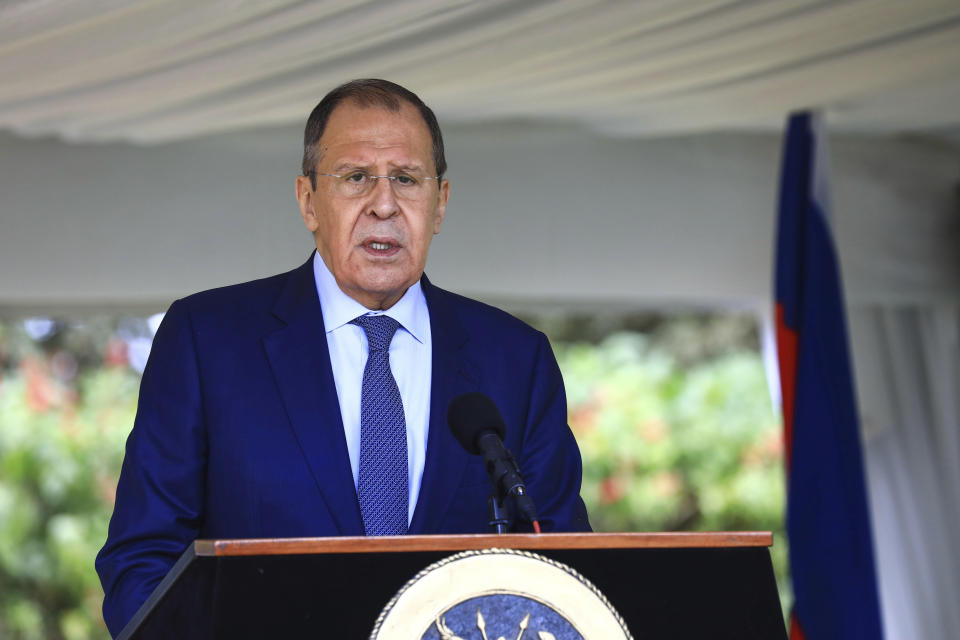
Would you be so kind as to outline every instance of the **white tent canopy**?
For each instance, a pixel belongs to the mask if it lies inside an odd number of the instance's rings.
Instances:
[[[960,528],[960,338],[960,4],[955,0],[747,1],[743,0],[399,2],[17,0],[0,4],[0,314],[162,310],[173,298],[205,288],[277,273],[304,261],[311,246],[293,197],[303,120],[325,91],[352,77],[387,77],[416,91],[436,110],[445,131],[453,195],[444,229],[432,248],[427,271],[439,285],[516,308],[539,303],[600,309],[674,305],[770,307],[774,215],[781,126],[789,110],[813,106],[825,109],[831,136],[835,226],[850,312],[887,638],[951,639],[960,625],[960,557],[951,546]]]
[[[388,77],[423,94],[445,123],[513,118],[576,120],[617,137],[780,126],[785,112],[809,105],[829,106],[835,123],[855,130],[894,131],[954,127],[960,119],[960,4],[952,0],[855,0],[847,2],[695,0],[618,2],[578,0],[516,2],[495,0],[481,2],[418,0],[400,2],[181,0],[51,0],[6,2],[0,8],[0,126],[25,135],[56,134],[71,140],[162,142],[225,130],[301,122],[324,91],[351,77]]]

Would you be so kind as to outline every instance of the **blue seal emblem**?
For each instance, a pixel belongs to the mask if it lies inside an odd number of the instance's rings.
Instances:
[[[441,615],[434,622],[421,636],[422,640],[584,640],[582,636],[562,614],[547,605],[527,596],[505,593],[484,595],[465,600],[456,604]]]

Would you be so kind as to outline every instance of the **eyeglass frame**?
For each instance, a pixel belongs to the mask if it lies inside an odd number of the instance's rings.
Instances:
[[[390,181],[391,189],[394,189],[394,185],[398,185],[397,180],[401,175],[378,175],[361,171],[353,171],[349,173],[337,174],[311,171],[309,175],[316,176],[320,176],[333,177],[339,180],[357,173],[363,173],[368,179],[373,178],[369,191],[372,191],[376,186],[376,179],[384,178]],[[441,175],[435,176],[425,176],[418,178],[426,181],[433,180],[439,183],[444,179]],[[407,177],[415,178],[416,177],[407,175]],[[357,194],[358,197],[364,194]]]

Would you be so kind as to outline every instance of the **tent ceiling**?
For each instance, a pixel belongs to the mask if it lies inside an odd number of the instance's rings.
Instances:
[[[627,2],[572,1],[400,2],[205,1],[51,0],[6,2],[0,8],[0,127],[25,135],[55,134],[70,140],[162,142],[229,130],[301,121],[325,90],[351,77],[379,76],[397,80],[421,94],[446,122],[523,118],[573,120],[614,135],[645,136],[723,129],[779,127],[787,110],[814,105],[827,107],[833,127],[874,131],[955,131],[960,124],[960,3],[949,1],[855,0],[847,2],[691,0]]]

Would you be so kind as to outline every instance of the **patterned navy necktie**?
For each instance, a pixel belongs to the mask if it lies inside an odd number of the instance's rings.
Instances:
[[[385,315],[359,317],[350,322],[364,329],[368,341],[369,353],[363,375],[361,394],[361,442],[359,468],[358,497],[366,536],[406,535],[408,526],[408,459],[406,429],[402,401],[396,381],[391,372],[389,362],[389,345],[399,325],[396,320]]]

